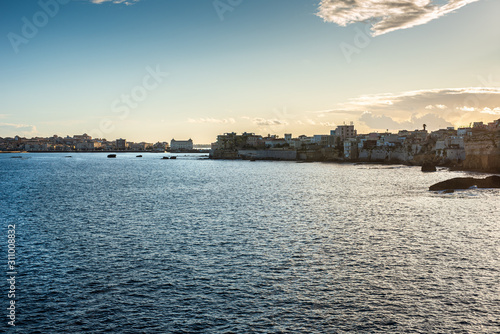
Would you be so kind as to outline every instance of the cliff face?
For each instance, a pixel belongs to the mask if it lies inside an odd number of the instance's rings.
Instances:
[[[500,172],[500,131],[494,132],[486,132],[483,134],[476,134],[470,138],[466,138],[465,143],[466,158],[463,164],[463,169],[496,172]]]
[[[293,150],[238,150],[238,154],[242,159],[269,160],[297,160],[297,151]]]
[[[378,148],[366,149],[361,149],[359,152],[358,160],[365,162],[407,162],[413,159],[413,153],[404,147],[399,147],[395,148],[391,147],[376,147]]]
[[[238,159],[240,158],[237,151],[223,150],[211,150],[209,156],[212,159]]]

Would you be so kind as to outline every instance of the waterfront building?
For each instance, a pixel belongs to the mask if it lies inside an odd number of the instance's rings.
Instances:
[[[309,137],[305,135],[301,135],[297,138],[300,142],[300,147],[306,147],[308,145],[312,144],[313,137]]]
[[[128,147],[132,150],[137,151],[145,151],[148,147],[152,146],[152,144],[144,142],[140,142],[142,143],[129,143]]]
[[[186,140],[178,140],[172,139],[170,145],[171,150],[174,151],[178,151],[193,150],[193,143],[192,139]]]
[[[282,147],[287,143],[285,139],[271,138],[265,140],[265,144],[266,148],[269,148]]]
[[[302,143],[300,139],[296,138],[291,139],[290,143],[289,141],[288,143],[290,146],[290,148],[300,149],[302,147]]]
[[[333,147],[335,143],[335,137],[330,135],[314,135],[312,139],[312,143],[316,144],[322,147]]]
[[[335,136],[339,137],[342,141],[343,141],[348,138],[352,138],[356,137],[357,133],[355,129],[353,124],[352,123],[349,125],[339,125],[335,131]]]
[[[76,143],[75,148],[78,151],[93,151],[97,148],[100,147],[100,143],[88,140],[84,140],[86,141]]]
[[[482,122],[473,122],[473,124],[472,128],[475,129],[485,129],[486,127],[486,125]]]
[[[430,136],[435,139],[438,140],[443,140],[447,137],[452,136],[456,136],[458,131],[453,128],[448,128],[446,129],[440,129],[436,131],[431,132]]]
[[[82,135],[75,135],[74,134],[73,139],[80,141],[90,140],[93,138],[85,133]]]
[[[125,139],[124,139],[121,138],[116,140],[116,149],[119,150],[126,150],[127,146],[127,143]]]
[[[396,134],[386,133],[388,134],[384,134],[380,140],[382,145],[379,146],[395,146],[401,143],[401,138],[403,138],[398,135],[400,134]]]
[[[262,136],[258,135],[256,135],[253,133],[243,133],[242,137],[243,136],[246,136],[246,146],[255,148],[263,144]]]
[[[164,142],[158,142],[153,145],[153,147],[154,151],[159,152],[166,152],[164,151],[168,148],[168,144]]]
[[[347,160],[352,160],[357,159],[358,155],[358,146],[357,139],[355,138],[349,138],[345,140],[344,141],[344,158]]]
[[[460,127],[462,128],[458,128],[457,132],[457,136],[462,136],[462,137],[466,136],[470,136],[472,133],[472,128],[470,127]]]
[[[488,130],[493,131],[499,128],[500,126],[500,119],[492,122],[489,122],[487,125]]]

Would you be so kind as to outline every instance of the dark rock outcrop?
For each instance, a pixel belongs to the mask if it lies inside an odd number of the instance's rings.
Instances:
[[[429,162],[426,162],[422,164],[421,172],[436,172],[436,170],[437,170],[435,165]]]
[[[441,182],[435,184],[429,187],[429,191],[435,191],[463,189],[467,189],[477,185],[477,188],[500,188],[500,176],[494,176],[490,176],[484,179],[478,179],[470,177],[460,178],[455,178]]]

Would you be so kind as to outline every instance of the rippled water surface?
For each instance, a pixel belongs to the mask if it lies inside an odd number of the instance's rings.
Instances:
[[[0,156],[0,217],[3,231],[2,256],[6,264],[6,224],[16,224],[17,279],[16,283],[17,333],[310,333],[500,333],[500,191],[487,189],[462,191],[446,195],[427,191],[430,184],[466,173],[442,171],[427,174],[414,167],[315,163],[228,161],[200,160],[198,155],[179,156],[177,160],[161,160],[159,155],[118,154],[117,159],[107,159],[105,154],[43,154],[23,154],[28,159],[12,159],[9,153]],[[2,310],[7,308],[6,284],[4,280]],[[1,326],[6,329],[5,310]]]

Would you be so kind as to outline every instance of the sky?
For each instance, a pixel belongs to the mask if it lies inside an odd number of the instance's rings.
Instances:
[[[192,138],[196,144],[212,143],[218,134],[229,132],[244,132],[303,135],[327,134],[338,125],[353,122],[359,133],[420,129],[424,123],[431,130],[452,126],[466,126],[474,121],[488,122],[500,118],[500,0],[134,0],[5,0],[0,2],[0,136],[62,136],[86,133],[98,138],[153,142]]]

